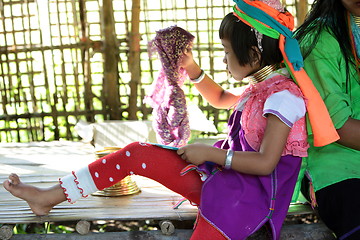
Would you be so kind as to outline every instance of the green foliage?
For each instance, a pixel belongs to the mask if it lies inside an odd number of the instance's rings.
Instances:
[[[74,233],[75,231],[73,227],[54,223],[52,223],[46,222],[42,224],[38,223],[22,224],[17,224],[15,225],[13,230],[14,234],[37,234],[62,233]]]

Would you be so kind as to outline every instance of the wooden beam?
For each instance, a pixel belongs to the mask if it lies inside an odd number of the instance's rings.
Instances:
[[[297,20],[297,26],[299,26],[304,22],[306,15],[308,11],[308,1],[306,0],[297,0],[296,2]]]
[[[103,82],[104,90],[104,99],[107,106],[109,110],[111,120],[121,120],[120,107],[119,80],[118,67],[118,53],[119,53],[115,30],[115,25],[113,7],[112,0],[103,0],[102,17],[102,30],[104,38],[103,44],[104,66],[104,77]]]
[[[129,71],[131,72],[130,88],[129,107],[129,120],[137,120],[137,109],[138,88],[140,81],[141,74],[140,65],[140,39],[141,39],[139,30],[140,16],[140,0],[132,0],[132,10],[131,29],[129,39],[129,45],[130,43],[129,50],[130,50],[128,63],[129,67]]]
[[[92,111],[94,110],[93,103],[93,94],[91,89],[92,83],[91,79],[90,58],[90,50],[89,52],[90,44],[89,46],[90,39],[88,39],[87,22],[86,17],[86,13],[85,0],[80,0],[78,1],[79,7],[79,13],[81,28],[81,43],[85,45],[81,49],[81,57],[84,79],[84,106],[87,111]],[[95,120],[94,115],[89,114],[85,116],[87,121],[90,122],[94,122]],[[78,101],[80,102],[80,98]]]
[[[35,239],[52,240],[95,240],[99,239],[108,240],[116,239],[131,240],[143,239],[166,240],[178,240],[189,239],[194,231],[190,229],[175,229],[173,234],[169,236],[163,234],[160,230],[146,231],[115,232],[97,233],[89,233],[85,235],[80,235],[75,233],[69,234],[21,234],[13,235],[11,239],[18,240],[31,240]],[[306,224],[284,225],[281,232],[281,239],[286,239],[301,240],[305,239],[328,240],[336,240],[332,233],[328,230],[324,224],[318,223],[313,224]],[[261,240],[268,239],[268,233],[265,231],[258,231],[247,239],[250,240]]]

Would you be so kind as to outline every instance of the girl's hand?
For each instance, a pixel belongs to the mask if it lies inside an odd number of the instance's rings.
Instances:
[[[193,57],[192,51],[191,48],[188,48],[184,50],[183,55],[180,61],[180,67],[185,69],[188,73],[190,77],[192,76],[190,76],[193,71],[196,73],[197,73],[199,69],[201,71],[199,66],[198,65],[195,61]]]
[[[191,48],[186,48],[183,52],[183,54],[180,61],[180,67],[184,68],[186,70],[194,61],[192,53]]]
[[[192,144],[190,144],[183,147],[177,150],[177,154],[181,156],[181,158],[195,165],[199,165],[205,162],[206,161],[211,161],[212,159],[208,156],[211,156],[211,152],[215,150],[216,152],[216,148],[206,144],[196,143]]]

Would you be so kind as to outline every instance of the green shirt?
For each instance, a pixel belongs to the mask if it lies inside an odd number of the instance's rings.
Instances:
[[[360,120],[360,87],[358,75],[354,66],[350,63],[350,73],[349,81],[346,85],[346,69],[345,60],[342,54],[337,40],[327,31],[323,31],[320,36],[317,44],[309,56],[305,59],[304,68],[322,97],[328,109],[331,118],[336,129],[341,128],[349,117]],[[333,143],[323,147],[314,147],[313,142],[313,137],[310,125],[308,124],[309,144],[308,157],[304,159],[304,164],[313,182],[315,191],[340,181],[352,178],[360,178],[360,151],[345,147],[337,143]],[[311,41],[304,40],[301,45],[301,48],[307,48]]]

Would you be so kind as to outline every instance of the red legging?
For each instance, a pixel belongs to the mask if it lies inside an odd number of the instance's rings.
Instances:
[[[178,156],[176,151],[164,149],[150,144],[136,142],[130,144],[118,151],[110,154],[95,161],[88,166],[91,175],[97,188],[100,190],[111,186],[118,182],[130,174],[134,174],[146,177],[156,181],[175,192],[183,196],[192,202],[199,205],[200,201],[202,182],[199,175],[196,171],[191,171],[183,176],[180,175],[181,170],[189,164]],[[208,239],[225,239],[222,234],[200,217],[193,234],[191,240]]]

